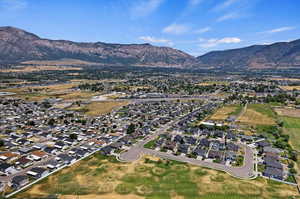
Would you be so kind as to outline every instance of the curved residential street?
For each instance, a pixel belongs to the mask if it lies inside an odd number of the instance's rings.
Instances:
[[[132,162],[138,160],[144,155],[151,155],[159,157],[166,159],[169,159],[188,163],[200,166],[218,170],[226,172],[232,176],[237,178],[244,179],[249,179],[254,178],[256,174],[254,170],[254,153],[251,147],[245,144],[239,144],[240,147],[244,149],[245,154],[244,155],[244,162],[243,166],[239,167],[233,167],[221,164],[201,160],[185,157],[187,156],[176,156],[172,154],[144,148],[145,144],[154,139],[159,135],[164,132],[170,127],[180,121],[180,118],[174,121],[163,126],[155,131],[155,132],[145,139],[140,141],[131,147],[128,151],[121,153],[118,157],[120,161],[128,162]],[[186,117],[185,115],[181,120]]]
[[[166,159],[174,160],[189,163],[191,164],[209,168],[218,170],[226,172],[231,175],[237,178],[245,179],[249,179],[253,177],[255,175],[254,172],[254,161],[253,157],[254,155],[252,150],[249,146],[243,145],[245,149],[244,163],[242,167],[232,167],[221,164],[190,158],[183,156],[177,156],[163,152],[158,151],[144,148],[140,147],[133,147],[126,152],[122,153],[119,158],[122,161],[128,162],[132,162],[137,160],[144,155],[151,155]]]

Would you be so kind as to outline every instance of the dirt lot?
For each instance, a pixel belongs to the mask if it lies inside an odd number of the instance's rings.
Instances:
[[[275,108],[275,112],[276,111],[278,115],[283,116],[295,117],[299,117],[300,119],[300,109],[288,108]]]

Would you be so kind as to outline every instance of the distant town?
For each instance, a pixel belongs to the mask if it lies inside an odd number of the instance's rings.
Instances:
[[[130,163],[137,161],[143,156],[148,155],[225,172],[235,178],[249,180],[260,177],[297,187],[297,141],[288,126],[290,118],[300,117],[300,79],[277,77],[244,77],[240,75],[212,76],[208,78],[194,74],[186,74],[179,77],[176,73],[167,75],[162,72],[158,75],[152,72],[143,77],[135,74],[120,79],[111,73],[87,80],[70,73],[70,79],[61,80],[59,73],[54,80],[34,82],[33,77],[18,73],[21,80],[1,79],[0,118],[1,154],[0,152],[1,191],[5,197],[16,196],[41,180],[96,154],[115,157],[117,161]],[[41,72],[40,75],[54,76]]]

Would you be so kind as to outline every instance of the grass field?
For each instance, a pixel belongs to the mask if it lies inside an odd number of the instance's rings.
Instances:
[[[138,161],[133,163],[121,163],[110,157],[104,157],[97,154],[57,173],[47,178],[25,191],[17,195],[16,198],[35,198],[44,197],[55,194],[60,194],[60,199],[67,199],[76,198],[77,193],[81,199],[117,199],[121,198],[126,199],[228,199],[286,199],[297,195],[297,191],[295,187],[271,181],[261,178],[254,180],[245,181],[236,179],[225,173],[173,161],[160,160],[154,157],[145,157]]]
[[[228,118],[230,116],[235,116],[239,114],[242,110],[242,106],[240,105],[226,105],[228,106],[224,106],[217,110],[209,119],[216,120],[224,120]]]
[[[80,107],[75,105],[69,108],[71,110],[83,112],[88,115],[91,116],[97,116],[111,112],[112,110],[128,104],[127,102],[122,102],[112,101],[110,102],[92,102],[89,104],[81,106]]]
[[[49,98],[61,98],[65,100],[74,100],[89,99],[93,96],[98,94],[99,93],[95,93],[86,91],[77,91],[69,90],[72,88],[80,84],[80,82],[69,82],[71,83],[59,84],[44,86],[35,86],[18,88],[6,89],[0,90],[3,91],[16,93],[15,97],[19,97],[26,100],[33,101],[40,101]]]
[[[273,119],[266,116],[262,114],[251,109],[247,109],[245,113],[240,117],[238,121],[242,123],[248,124],[251,125],[274,125],[275,123],[275,121]]]
[[[22,66],[11,69],[0,69],[0,72],[6,73],[15,72],[17,73],[41,71],[57,71],[74,70],[82,70],[82,68],[77,67],[73,67],[55,66],[48,66],[42,65],[40,66]]]
[[[296,117],[300,118],[300,109],[288,108],[276,108],[275,110],[277,114],[281,116]]]
[[[281,117],[284,123],[284,132],[290,135],[290,140],[291,144],[295,150],[296,150],[300,151],[300,118],[288,117]]]
[[[300,86],[281,86],[279,87],[286,91],[296,90],[300,90]]]

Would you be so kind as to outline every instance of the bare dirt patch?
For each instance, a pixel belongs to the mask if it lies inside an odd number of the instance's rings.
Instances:
[[[296,117],[300,117],[300,109],[288,108],[275,108],[275,112],[276,111],[278,115],[283,116]]]

